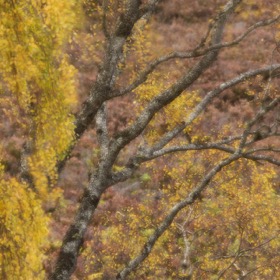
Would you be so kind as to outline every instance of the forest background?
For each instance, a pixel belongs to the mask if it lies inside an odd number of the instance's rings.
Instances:
[[[89,1],[1,1],[0,52],[0,111],[0,161],[0,279],[127,279],[276,279],[280,278],[279,234],[280,150],[279,75],[280,9],[278,1],[202,1],[196,0],[152,1],[125,0]]]

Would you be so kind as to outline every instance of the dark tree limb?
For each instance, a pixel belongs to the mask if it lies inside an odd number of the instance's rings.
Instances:
[[[52,275],[51,274],[50,280],[64,280],[69,279],[76,267],[77,258],[81,247],[83,243],[83,237],[87,228],[89,224],[93,213],[98,205],[100,199],[101,193],[92,194],[88,191],[86,191],[82,199],[80,208],[79,209],[75,220],[68,230],[64,238],[59,255],[57,260],[55,269]]]
[[[104,62],[98,74],[97,79],[90,93],[88,98],[83,105],[83,107],[77,118],[75,132],[77,141],[92,122],[98,112],[97,125],[100,131],[99,136],[99,140],[102,150],[99,167],[92,175],[89,185],[85,191],[76,217],[66,234],[57,260],[55,269],[51,276],[51,280],[65,280],[69,279],[76,266],[78,254],[83,242],[84,235],[93,214],[99,202],[100,197],[108,186],[108,182],[111,164],[112,165],[114,161],[111,154],[105,153],[108,148],[108,135],[106,125],[106,113],[103,104],[106,100],[110,99],[110,92],[114,84],[117,74],[118,64],[123,51],[123,47],[135,24],[141,18],[139,13],[141,0],[129,0],[123,14],[119,17],[117,25],[113,35],[111,35],[107,43]],[[58,164],[58,171],[62,170],[68,158],[66,158]],[[73,143],[68,152],[69,156],[76,143]]]
[[[88,97],[82,106],[81,110],[77,116],[75,123],[75,140],[68,150],[64,159],[57,163],[58,169],[58,174],[62,170],[69,158],[73,149],[78,141],[86,130],[92,123],[99,109],[104,102],[112,98],[112,90],[118,74],[118,64],[122,56],[123,47],[132,31],[135,24],[143,14],[140,13],[140,0],[131,0],[127,2],[127,6],[124,14],[121,15],[118,20],[117,26],[113,34],[107,34],[107,40],[103,65],[101,66],[97,76],[97,79],[89,93]],[[104,14],[103,20],[106,25],[106,19]]]

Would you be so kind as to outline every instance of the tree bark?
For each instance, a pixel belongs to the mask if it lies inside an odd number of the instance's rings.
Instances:
[[[81,247],[83,243],[83,238],[92,216],[94,212],[98,205],[101,196],[101,192],[97,192],[93,195],[89,190],[85,190],[78,213],[74,222],[70,227],[67,232],[64,238],[59,255],[57,260],[55,269],[53,273],[50,278],[50,280],[63,280],[70,279],[71,274],[73,273],[76,267],[77,260],[79,253]]]

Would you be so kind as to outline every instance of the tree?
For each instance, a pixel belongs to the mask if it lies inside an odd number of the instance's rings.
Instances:
[[[0,261],[1,265],[0,274],[2,279],[39,279],[44,277],[43,263],[48,234],[49,215],[45,214],[42,208],[42,203],[52,203],[61,195],[60,191],[49,192],[49,187],[56,181],[56,161],[63,158],[65,151],[73,140],[73,118],[70,114],[70,107],[75,105],[74,67],[69,64],[67,56],[63,51],[63,47],[79,15],[73,11],[78,11],[76,1],[65,1],[58,4],[53,1],[47,1],[45,5],[37,1],[1,1],[0,7],[1,17],[1,64],[0,68],[1,78],[1,123],[0,184],[1,196],[0,201],[1,215],[1,252]],[[12,130],[13,138],[8,137]],[[52,127],[58,127],[55,132]]]
[[[265,267],[264,275],[273,276],[280,272],[277,266],[270,271],[266,263],[268,258],[274,259],[275,249],[280,244],[275,241],[278,234],[275,209],[279,199],[271,186],[275,170],[267,164],[279,167],[279,148],[275,139],[279,138],[279,96],[277,80],[280,64],[276,63],[277,35],[274,42],[275,46],[269,62],[264,66],[257,65],[213,86],[205,91],[199,91],[199,80],[205,75],[214,76],[214,64],[233,52],[235,47],[248,41],[249,36],[261,28],[279,26],[279,8],[259,5],[266,17],[256,14],[247,20],[249,26],[234,38],[228,38],[227,30],[241,18],[246,18],[254,3],[231,0],[216,9],[216,16],[212,16],[208,26],[197,45],[186,51],[174,51],[160,56],[153,52],[149,37],[155,36],[150,27],[154,15],[162,1],[129,0],[125,1],[98,1],[94,4],[87,2],[87,8],[93,8],[93,18],[99,45],[95,45],[99,64],[97,76],[80,110],[73,114],[75,103],[73,79],[74,71],[65,52],[65,44],[76,21],[74,10],[77,6],[76,1],[67,1],[60,8],[52,0],[42,4],[19,1],[1,5],[5,21],[4,30],[5,35],[1,73],[4,94],[1,103],[4,109],[17,106],[9,116],[15,122],[20,120],[20,135],[25,135],[17,171],[6,169],[2,176],[1,191],[5,197],[3,209],[9,209],[8,202],[14,194],[4,189],[9,185],[23,193],[24,201],[32,204],[23,207],[27,213],[27,218],[35,222],[38,232],[44,228],[42,220],[47,218],[40,209],[34,218],[28,209],[33,209],[42,203],[53,203],[61,193],[50,191],[82,136],[94,126],[97,141],[95,149],[96,157],[90,172],[88,185],[84,190],[75,219],[65,235],[51,279],[69,279],[75,268],[83,243],[85,234],[101,198],[109,188],[131,179],[145,166],[147,173],[142,174],[141,181],[149,181],[153,166],[160,161],[168,161],[163,171],[154,172],[153,176],[162,190],[160,202],[153,210],[141,206],[143,201],[133,209],[133,218],[128,227],[114,225],[110,227],[111,234],[125,231],[138,234],[137,239],[142,246],[130,246],[129,258],[121,261],[122,265],[127,264],[112,278],[123,279],[136,270],[151,253],[156,244],[164,245],[163,234],[167,240],[178,229],[184,249],[182,265],[182,278],[207,277],[209,271],[220,279],[228,272],[238,274],[239,279]],[[218,113],[213,106],[231,89],[236,100],[241,94],[252,103],[250,115],[239,111],[235,126],[224,120],[224,115],[231,115],[227,111],[221,115],[223,122],[218,129],[204,129]],[[108,110],[116,100],[129,97],[128,109],[134,114],[124,128],[113,130],[110,126],[112,118]],[[4,212],[4,227],[8,237],[13,242],[17,241],[18,234],[8,226],[8,214]],[[214,260],[205,246],[205,238],[212,240],[212,248],[219,256]],[[7,251],[12,253],[12,246],[5,248],[3,239],[1,264],[6,267]],[[190,254],[190,242],[196,243],[197,271]],[[218,244],[214,235],[226,236],[227,232],[232,233],[223,240],[229,240],[231,245]],[[114,235],[114,242],[120,245],[125,241],[126,235]],[[230,221],[224,228],[217,230],[220,220]],[[272,244],[270,250],[263,252],[258,250],[268,243]],[[7,278],[11,270],[4,268],[0,272]],[[245,254],[251,258],[245,264],[242,259]],[[18,221],[22,217],[16,212],[12,214]],[[36,249],[43,245],[42,240],[37,240]],[[152,221],[160,215],[157,227]],[[254,217],[259,217],[259,225],[254,224]],[[141,233],[141,221],[147,226]],[[263,229],[269,225],[268,218],[272,221],[268,231]],[[202,261],[203,255],[208,255],[208,260]],[[264,208],[262,201],[271,203]],[[92,277],[103,277],[97,272]],[[26,252],[22,252],[20,259],[24,258]],[[247,178],[241,175],[246,170]],[[147,201],[149,206],[153,205],[152,201]],[[162,248],[154,248],[162,253]],[[176,253],[173,247],[170,253]],[[9,258],[15,259],[9,252]],[[264,259],[263,263],[258,254]]]

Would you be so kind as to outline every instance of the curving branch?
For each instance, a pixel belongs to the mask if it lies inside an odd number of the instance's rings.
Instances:
[[[136,155],[129,159],[125,169],[118,173],[114,173],[112,176],[112,183],[123,181],[130,177],[133,173],[142,163],[170,153],[184,151],[196,150],[215,149],[230,153],[234,152],[233,148],[224,145],[235,141],[243,139],[242,147],[245,146],[250,146],[261,139],[255,138],[248,142],[246,140],[249,134],[254,132],[250,131],[251,127],[265,114],[276,106],[279,100],[279,98],[271,102],[268,106],[261,110],[250,123],[250,128],[245,134],[247,135],[232,136],[216,143],[210,143],[198,144],[192,143],[188,145],[173,146],[163,149],[173,139],[197,118],[206,108],[210,104],[212,100],[225,90],[234,86],[250,78],[263,74],[270,73],[279,69],[280,69],[280,64],[274,64],[276,65],[269,66],[259,69],[249,71],[241,74],[233,79],[223,83],[213,90],[207,93],[201,102],[196,106],[191,114],[177,126],[172,130],[168,132],[154,145],[143,150],[143,147],[140,147]],[[272,136],[276,136],[278,133],[272,133],[265,135],[263,135],[262,140]],[[270,160],[270,163],[272,163],[276,161]],[[246,156],[249,157],[249,151]]]
[[[234,266],[234,265],[238,259],[240,255],[240,252],[243,239],[244,231],[244,229],[241,229],[240,238],[238,248],[235,254],[233,259],[227,267],[226,267],[218,273],[217,279],[221,279],[226,272],[233,266]]]
[[[190,279],[191,279],[193,273],[194,267],[191,260],[191,240],[187,237],[187,233],[192,235],[192,240],[193,238],[193,233],[189,233],[191,232],[186,229],[186,226],[190,223],[191,217],[193,210],[191,207],[187,217],[182,224],[177,223],[176,226],[179,230],[183,238],[184,246],[183,255],[183,259],[181,263],[183,274]]]
[[[140,9],[141,17],[146,19],[147,21],[155,11],[156,5],[160,2],[162,1],[160,0],[149,0],[147,4],[142,8]]]
[[[120,150],[139,135],[140,135],[156,113],[165,106],[171,102],[176,98],[187,88],[195,82],[201,74],[205,72],[208,68],[215,60],[219,52],[218,50],[213,50],[205,55],[201,60],[197,63],[180,79],[176,83],[166,90],[162,92],[150,101],[146,108],[141,113],[133,124],[121,132],[115,137],[115,141],[112,145],[112,148],[117,156]],[[227,3],[221,13],[218,14],[216,22],[213,28],[213,33],[211,39],[212,45],[220,43],[222,39],[223,31],[229,16],[240,2],[239,0],[232,0]]]
[[[160,57],[153,61],[149,63],[145,70],[143,70],[131,85],[119,91],[115,92],[115,96],[120,96],[128,93],[136,89],[140,85],[144,83],[148,78],[151,73],[161,64],[170,60],[175,59],[185,59],[201,57],[214,50],[218,50],[235,46],[245,39],[250,34],[255,30],[261,27],[264,27],[275,23],[280,20],[280,15],[271,19],[260,21],[254,24],[247,29],[243,34],[239,36],[231,42],[220,43],[216,44],[204,49],[201,49],[204,45],[210,33],[213,28],[213,24],[211,23],[208,28],[206,35],[202,39],[198,46],[194,48],[194,50],[183,52],[175,51],[168,54]]]
[[[254,268],[249,271],[242,271],[238,265],[236,263],[238,259],[244,257],[248,258],[249,254],[247,253],[256,251],[260,249],[268,244],[272,241],[279,237],[279,233],[271,238],[255,246],[247,248],[248,249],[241,249],[241,245],[242,241],[243,232],[242,230],[240,239],[239,246],[235,254],[215,257],[214,256],[213,260],[224,259],[233,259],[227,267],[222,270],[218,273],[218,279],[221,279],[224,274],[233,266],[240,275],[243,278],[261,268],[263,266],[259,266]]]
[[[145,147],[147,148],[140,147],[135,155],[129,158],[125,167],[122,171],[113,173],[110,175],[111,179],[111,185],[127,180],[143,163],[171,153],[180,152],[207,150],[217,150],[231,154],[236,152],[235,148],[230,146],[230,144],[234,144],[236,141],[240,141],[239,146],[239,153],[245,158],[256,161],[265,161],[271,164],[278,166],[280,161],[272,157],[261,154],[255,154],[258,152],[277,152],[280,150],[274,147],[267,146],[256,148],[252,148],[252,145],[257,142],[267,139],[274,136],[278,136],[277,130],[266,134],[263,134],[261,139],[255,137],[251,140],[247,141],[248,136],[251,134],[255,134],[256,132],[251,132],[251,129],[258,120],[273,109],[279,103],[280,98],[274,98],[267,106],[260,109],[248,124],[241,135],[231,136],[217,142],[195,143],[190,143],[186,145],[175,145],[165,148],[160,146],[165,146],[168,142],[166,141],[168,133],[163,137],[164,141],[160,142],[150,147]],[[244,152],[243,149],[249,147],[251,148]],[[207,104],[202,101],[198,106],[202,104]],[[170,142],[175,136],[175,135],[168,141]],[[175,129],[170,132],[173,133]],[[197,112],[196,108],[194,112]]]
[[[223,83],[213,90],[207,93],[200,103],[196,106],[191,114],[176,127],[172,130],[166,133],[159,141],[154,147],[157,151],[166,145],[175,137],[194,121],[194,120],[198,118],[201,114],[211,102],[217,96],[227,89],[232,88],[232,87],[245,81],[258,75],[267,74],[280,69],[280,64],[273,65],[258,69],[248,71],[239,75],[231,80],[227,81]]]

